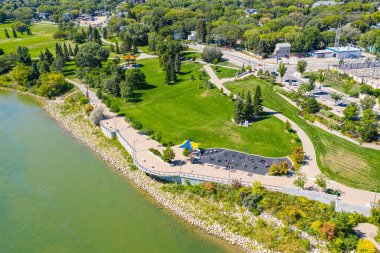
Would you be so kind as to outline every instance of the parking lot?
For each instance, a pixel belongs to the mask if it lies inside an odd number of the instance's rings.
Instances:
[[[225,149],[206,149],[202,151],[200,161],[204,163],[209,164],[215,165],[215,168],[219,169],[223,169],[230,170],[232,174],[238,170],[243,171],[254,174],[265,175],[269,172],[269,169],[271,165],[279,162],[286,161],[291,165],[291,161],[287,158],[268,158]]]

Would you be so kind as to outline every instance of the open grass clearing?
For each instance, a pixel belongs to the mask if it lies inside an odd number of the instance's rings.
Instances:
[[[162,133],[162,142],[178,144],[184,140],[190,138],[202,143],[201,147],[205,148],[212,147],[228,148],[241,151],[248,149],[249,153],[257,154],[270,157],[281,157],[289,155],[296,143],[291,134],[285,131],[284,123],[271,115],[266,115],[262,120],[255,122],[249,127],[243,127],[233,124],[231,120],[234,109],[234,102],[230,101],[226,96],[222,96],[217,89],[198,88],[205,82],[201,80],[191,80],[191,75],[196,76],[203,65],[196,63],[182,63],[182,73],[178,76],[178,82],[172,85],[164,84],[165,76],[163,71],[158,65],[158,59],[145,59],[137,62],[143,65],[142,69],[147,76],[148,89],[138,90],[134,102],[127,102],[122,98],[112,98],[112,103],[116,103],[120,107],[120,112],[142,123],[144,129],[149,128]]]
[[[238,74],[239,70],[230,68],[227,68],[219,66],[217,67],[213,65],[211,67],[219,79],[235,77]]]
[[[320,168],[329,178],[349,186],[362,189],[371,190],[379,189],[380,185],[380,151],[362,147],[327,132],[315,126],[309,124],[304,120],[298,116],[299,110],[280,96],[273,90],[273,86],[262,80],[250,76],[249,78],[224,84],[233,92],[236,93],[243,91],[254,90],[257,85],[261,85],[263,91],[264,101],[264,105],[283,114],[296,123],[306,132],[313,143],[317,154],[317,161]]]

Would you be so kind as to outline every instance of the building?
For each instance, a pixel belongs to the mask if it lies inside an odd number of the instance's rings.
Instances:
[[[331,51],[327,50],[316,50],[312,52],[312,56],[316,58],[328,58],[333,57],[333,53]]]
[[[191,33],[192,34],[188,35],[188,40],[191,41],[195,41],[196,39],[196,31],[191,31]]]
[[[354,58],[360,58],[362,50],[363,49],[352,46],[346,46],[344,47],[330,47],[326,48],[326,50],[331,52],[333,57],[336,57],[337,59]]]
[[[314,8],[312,7],[325,6],[330,6],[338,4],[340,4],[340,3],[333,1],[319,1],[317,2],[311,5],[313,6],[310,7]]]
[[[290,54],[291,46],[289,43],[278,43],[275,48],[274,55],[282,57],[287,56],[291,55]]]
[[[246,11],[248,15],[255,14],[259,13],[258,12],[258,10],[256,9],[252,9],[248,8],[244,10]]]
[[[380,29],[380,21],[379,23],[375,25],[375,27],[376,29]]]

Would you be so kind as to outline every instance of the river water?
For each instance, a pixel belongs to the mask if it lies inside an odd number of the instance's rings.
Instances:
[[[130,253],[181,252],[240,252],[240,250],[226,245],[219,240],[193,229],[158,207],[128,183],[126,179],[111,169],[94,154],[73,139],[50,118],[33,98],[9,92],[0,91],[0,252],[9,253],[42,253],[46,252],[63,253],[111,253],[126,252]]]

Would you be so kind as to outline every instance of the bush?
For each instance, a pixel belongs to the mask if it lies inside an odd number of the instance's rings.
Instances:
[[[103,108],[99,107],[97,108],[90,113],[90,122],[94,125],[99,125],[101,120],[103,119]]]
[[[183,151],[183,155],[187,157],[189,155],[190,151],[186,146]]]
[[[86,97],[82,96],[78,99],[80,100],[78,101],[80,105],[84,105],[89,103],[89,99]]]
[[[85,107],[85,113],[88,117],[90,114],[94,109],[94,108],[91,104],[87,104]]]
[[[120,111],[120,110],[117,104],[111,104],[110,109],[110,111],[116,113]]]
[[[157,156],[162,157],[162,155],[160,151],[156,149],[152,148],[150,148],[149,151],[153,153],[153,154]]]
[[[281,175],[285,175],[288,174],[289,166],[288,162],[284,161],[279,163],[271,165],[270,169],[269,170],[269,174],[275,176]]]
[[[175,154],[172,148],[170,147],[168,147],[163,151],[162,158],[165,162],[170,162],[175,158]]]
[[[135,120],[131,120],[130,123],[130,124],[132,127],[133,128],[137,130],[143,129],[142,128],[142,124],[139,122]]]
[[[356,252],[359,253],[376,253],[377,251],[373,243],[366,239],[360,239],[357,245]]]
[[[214,46],[206,46],[203,50],[201,56],[204,61],[211,63],[216,59],[220,62],[222,59],[223,54],[219,48]]]

